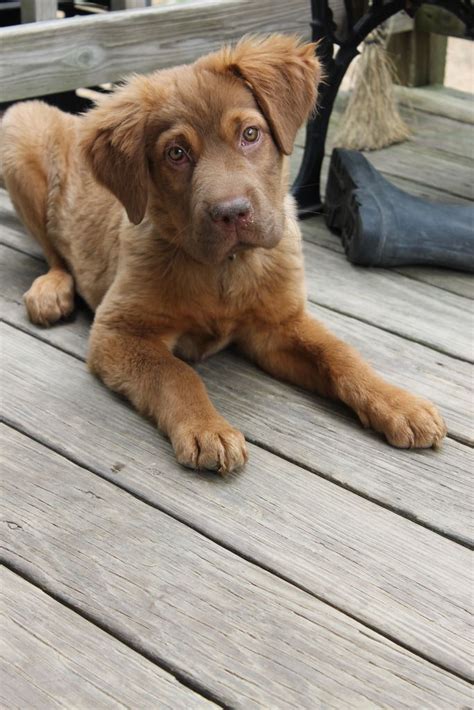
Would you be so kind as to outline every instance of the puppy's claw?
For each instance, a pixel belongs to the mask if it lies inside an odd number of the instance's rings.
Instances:
[[[215,428],[210,426],[200,430],[190,427],[172,437],[172,441],[178,462],[187,467],[199,470],[211,470],[223,475],[242,468],[248,459],[248,455],[245,440],[242,434],[228,425],[218,423]]]

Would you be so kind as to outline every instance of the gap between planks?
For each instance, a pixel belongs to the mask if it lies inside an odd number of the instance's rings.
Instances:
[[[418,515],[393,504],[380,499],[344,481],[340,480],[296,457],[285,453],[275,445],[268,444],[260,438],[255,438],[250,434],[246,433],[245,437],[247,442],[262,450],[267,452],[284,461],[341,488],[342,489],[405,519],[427,530],[462,546],[470,550],[474,550],[474,542],[455,533],[447,531],[441,527],[421,519]],[[71,455],[63,448],[53,445],[45,439],[31,432],[9,419],[7,414],[3,421],[9,426],[36,441],[74,463],[101,476],[98,469],[89,468],[79,459]],[[85,359],[71,350],[40,336],[32,331],[6,319],[1,317],[0,322],[43,343],[85,365]],[[446,437],[470,449],[474,448],[472,443],[463,441],[451,434]],[[134,489],[124,488],[128,492],[132,493]],[[161,436],[159,431],[156,436]],[[167,512],[164,508],[162,512]]]
[[[326,249],[313,239],[306,238],[304,242],[305,248],[305,268],[308,285],[308,301],[368,324],[464,361],[472,362],[471,346],[467,333],[470,323],[466,322],[460,333],[452,323],[453,309],[459,308],[463,301],[455,292],[447,293],[443,299],[437,298],[435,289],[444,293],[438,286],[386,270],[372,269],[361,271],[353,267],[344,259],[337,259],[339,250]],[[442,334],[437,333],[439,323],[425,323],[426,317],[415,318],[403,310],[407,304],[399,298],[406,279],[417,286],[413,294],[415,302],[411,307],[414,314],[420,315],[421,310],[425,311],[428,302],[438,302],[436,318],[445,316]],[[377,305],[379,285],[381,279],[385,281],[386,295],[390,300],[392,319],[396,316],[397,330],[386,325],[386,312]],[[17,247],[25,254],[22,242],[23,230],[18,222],[18,229],[9,227],[5,241],[8,247]],[[364,309],[371,313],[371,318],[364,317],[360,310],[361,304],[354,306],[354,300],[348,288],[365,296]],[[329,270],[345,288],[335,288],[324,277]],[[11,207],[8,211],[8,199],[4,192],[4,200],[0,194],[0,208],[3,202],[3,212],[11,222]],[[27,253],[40,254],[30,239],[26,239],[25,247],[29,243]],[[318,270],[321,260],[325,263],[321,275]],[[303,236],[309,229],[302,223]],[[460,317],[469,318],[461,308]],[[316,289],[313,283],[319,276],[319,282]],[[364,287],[361,291],[361,282]]]
[[[364,152],[365,157],[384,175],[409,193],[414,194],[422,193],[427,191],[429,195],[448,202],[456,201],[466,203],[472,200],[473,195],[470,174],[472,168],[469,158],[474,148],[471,128],[450,118],[419,115],[417,111],[409,112],[404,111],[404,116],[413,133],[408,141],[381,150]],[[338,95],[335,107],[331,117],[326,145],[324,162],[321,176],[324,184],[332,149],[335,145],[334,140],[342,115],[343,108],[347,102],[347,96]],[[294,172],[301,161],[305,140],[305,131],[304,126],[297,135],[292,163]],[[433,185],[433,172],[443,177]],[[431,172],[424,167],[427,162],[431,166]],[[401,165],[405,165],[405,170],[400,170]]]
[[[464,449],[461,444],[458,450],[449,444],[447,458],[444,452],[432,454],[398,452],[372,436],[362,431],[351,416],[346,425],[347,415],[342,408],[284,385],[255,369],[249,364],[227,353],[213,358],[211,364],[200,365],[200,369],[213,397],[230,418],[241,422],[249,438],[280,450],[284,449],[284,456],[316,473],[327,476],[348,488],[384,505],[393,506],[393,498],[417,501],[423,489],[423,506],[405,506],[404,512],[397,503],[395,511],[419,522],[442,534],[454,535],[455,540],[465,540],[458,525],[446,524],[452,514],[458,522],[465,517],[459,508],[452,512],[447,505],[446,490],[443,494],[444,502],[442,517],[425,514],[440,496],[435,491],[439,474],[448,466],[453,466],[458,472]],[[42,332],[27,321],[22,303],[3,301],[4,311],[9,313],[5,319],[20,331],[37,336],[39,341],[56,346],[58,350],[73,355],[74,359],[84,361],[89,325],[88,319],[79,311],[75,322]],[[441,388],[435,401],[446,406],[449,400],[450,417],[459,432],[469,432],[470,426],[466,415],[456,413],[460,406],[465,412],[469,404],[461,404],[466,399],[465,384],[470,367],[451,358],[440,355],[440,362],[432,362],[430,367]],[[388,488],[369,485],[352,470],[335,471],[334,466],[342,467],[327,450],[326,434],[332,451],[334,436],[343,446],[338,448],[340,457],[352,460],[353,450],[368,448],[369,462],[364,453],[358,465],[378,481],[373,462],[379,460],[383,471],[389,465],[386,473]],[[413,374],[409,380],[412,388],[419,378],[417,361],[426,362],[422,346],[410,346],[407,350],[406,340],[390,335],[381,350],[375,348],[370,359],[375,359],[379,366],[386,357],[386,351],[393,356],[395,365],[399,358],[406,359],[409,365],[415,357]],[[273,435],[266,427],[249,425],[246,409],[248,397],[237,399],[233,390],[242,391],[244,385],[251,394],[249,406],[267,416],[271,414],[277,434]],[[370,326],[362,328],[356,320],[349,330],[350,320],[343,318],[344,329],[342,334],[360,349],[362,342],[370,342],[378,331]],[[8,278],[17,272],[18,280],[24,275],[28,281],[35,276],[27,266],[15,267],[15,259],[3,278],[10,300],[15,292]],[[399,482],[392,472],[392,464],[400,467],[418,484],[407,491],[405,482]],[[300,424],[301,446],[286,430],[296,416]],[[275,401],[275,396],[285,396],[286,414],[265,403]],[[420,479],[419,466],[434,466],[432,480],[424,474]],[[316,456],[320,463],[318,467],[308,465],[308,454]],[[254,385],[249,385],[249,378],[259,377],[258,397]],[[403,376],[406,385],[410,370],[404,367]],[[337,319],[332,324],[338,332],[340,324]],[[397,381],[395,370],[390,379]],[[445,371],[449,371],[449,384],[446,378]],[[426,396],[427,392],[423,390],[419,394]],[[37,262],[30,265],[37,269]],[[229,387],[222,387],[229,380]]]
[[[402,332],[364,317],[360,314],[352,312],[343,307],[337,307],[319,299],[316,292],[310,290],[307,301],[325,310],[339,314],[366,324],[383,331],[429,348],[437,352],[448,355],[458,360],[472,364],[473,360],[466,354],[461,355],[448,348],[436,344],[425,338],[420,338],[406,332]],[[401,278],[406,278],[420,284],[424,284],[461,298],[470,299],[457,291],[434,284],[423,278],[408,274],[399,269],[390,270],[399,274]],[[39,255],[22,248],[8,240],[0,239],[0,245],[45,263],[44,259]],[[341,254],[338,248],[332,248],[326,244],[321,244],[308,237],[308,228],[302,231],[304,241],[308,244],[327,251],[332,254]],[[307,256],[306,265],[310,261]]]
[[[441,267],[420,266],[405,266],[391,267],[387,272],[395,272],[419,282],[426,283],[432,286],[473,301],[474,297],[474,278],[472,273],[452,270]],[[344,256],[344,249],[339,236],[329,230],[324,221],[324,215],[300,221],[300,228],[304,240]],[[14,245],[19,247],[16,239]],[[369,274],[371,267],[367,267]]]
[[[102,496],[94,496],[100,500],[104,500],[108,499],[109,495],[113,498],[117,498],[117,495],[113,494],[113,490],[112,489],[116,488],[112,485],[113,486],[108,486],[106,481],[102,481],[100,485],[97,481],[96,490],[99,490],[102,494]],[[145,517],[145,513],[144,512],[140,513],[140,511],[135,511],[139,514],[137,515],[134,513],[132,516],[130,509],[130,506],[128,506],[129,510],[129,515],[130,519],[134,521],[132,525],[135,525],[135,518],[138,518]],[[147,530],[154,530],[156,526],[157,525],[154,525],[150,526],[149,523],[146,527]],[[104,565],[101,563],[102,568],[107,577],[107,565]],[[89,613],[84,608],[84,603],[82,603],[80,607],[83,613]],[[67,492],[63,494],[62,492],[64,489],[64,484],[57,490],[61,490],[61,495],[68,495]],[[102,517],[104,521],[107,520],[107,516],[102,513],[101,517]],[[419,653],[415,650],[412,654],[414,656],[418,656],[419,658]],[[45,455],[38,451],[35,455],[35,461],[37,457],[38,452],[41,456]],[[327,616],[331,619],[331,614],[328,613],[330,612],[326,612],[325,616]],[[89,472],[81,467],[81,468],[85,475]],[[27,446],[31,448],[31,441],[32,440],[28,439],[29,443],[30,442]],[[47,489],[42,488],[45,484],[44,483],[40,486],[42,491]],[[274,583],[273,587],[278,589],[278,584]],[[59,595],[60,602],[64,600],[63,599],[62,595]],[[222,545],[220,541],[218,544],[219,549],[221,549]],[[145,507],[148,508],[150,504],[146,503],[145,502]],[[283,599],[288,596],[289,593],[283,595]],[[21,566],[22,570],[22,572],[24,572],[23,567],[26,565],[22,564]],[[73,478],[75,480],[77,479],[77,475],[75,474]],[[258,573],[253,573],[254,578],[256,574],[257,578],[258,577]],[[451,671],[450,672],[452,676],[457,675]],[[178,546],[178,550],[177,553],[179,557],[179,544]],[[257,564],[257,569],[260,569],[260,565]],[[256,626],[258,629],[259,624],[257,621]],[[67,600],[67,603],[75,603],[73,602],[69,602],[71,601]],[[94,622],[96,622],[96,616],[94,616]],[[463,677],[461,674],[460,678],[462,681]],[[159,519],[155,522],[159,524]],[[240,574],[237,574],[237,578],[239,578]],[[105,589],[107,589],[109,585],[106,585]],[[397,646],[401,645],[400,644],[396,642]],[[206,546],[204,546],[204,551],[206,550]],[[435,663],[431,665],[433,665],[437,666],[437,664]],[[15,460],[19,460],[17,456]],[[207,559],[206,555],[203,559]],[[380,632],[376,631],[376,635]],[[108,495],[105,491],[108,490]],[[199,546],[200,547],[202,546],[202,542]],[[233,563],[233,568],[236,563]],[[61,470],[65,467],[63,466],[62,466]],[[116,506],[114,506],[114,511],[116,508]],[[236,572],[238,573],[238,566]],[[21,438],[25,439],[25,436]],[[119,497],[117,500],[121,500]],[[131,506],[132,510],[134,506]],[[121,516],[121,519],[123,519],[123,516]],[[176,536],[174,536],[174,539],[176,539]],[[329,607],[331,605],[325,605]],[[339,613],[338,609],[336,613]],[[101,623],[100,619],[98,623]],[[359,623],[357,621],[357,619],[355,623]],[[258,631],[256,631],[256,632],[258,636]],[[442,671],[445,668],[441,668]],[[215,694],[214,692],[214,697],[216,697]],[[41,466],[39,470],[41,471]],[[20,519],[21,517],[21,512],[20,514]],[[89,521],[89,525],[90,523],[92,521]],[[212,554],[218,554],[216,553],[218,552],[214,553]],[[257,591],[257,588],[254,590]],[[71,485],[73,484],[69,484],[67,485]],[[20,546],[21,548],[21,544],[20,542]],[[85,543],[86,545],[87,547],[87,543]],[[299,598],[298,596],[295,598]],[[323,605],[325,604],[323,601]],[[109,605],[107,605],[108,609]],[[120,622],[119,620],[119,624],[120,626]],[[186,527],[188,527],[187,524]],[[25,566],[28,567],[28,565]],[[58,583],[61,584],[61,582]],[[73,589],[73,587],[70,588]],[[58,471],[59,473],[59,468]],[[102,493],[103,490],[104,492]],[[188,536],[189,538],[189,533]],[[83,554],[85,553],[80,553]],[[221,555],[222,557],[222,552]],[[284,586],[283,589],[284,591]],[[305,618],[307,617],[302,617]],[[146,641],[145,644],[146,646]]]
[[[23,396],[16,386],[14,390],[20,410],[15,422],[8,418],[8,423],[31,439],[97,476],[113,484],[145,503],[167,514],[234,553],[264,568],[292,584],[366,625],[380,631],[380,626],[372,622],[376,618],[386,627],[382,630],[389,637],[405,643],[397,634],[387,632],[389,628],[398,630],[407,639],[419,626],[420,600],[415,604],[416,614],[406,611],[406,599],[401,608],[396,594],[387,607],[382,603],[383,613],[379,606],[391,587],[401,589],[407,587],[409,579],[415,574],[411,582],[412,606],[423,588],[436,590],[430,600],[421,603],[421,609],[427,602],[432,614],[438,617],[439,595],[454,604],[455,597],[450,591],[440,592],[449,579],[449,590],[453,579],[457,579],[458,596],[465,585],[458,573],[463,569],[469,558],[462,562],[467,552],[431,533],[423,532],[423,526],[404,522],[396,516],[381,511],[377,505],[367,505],[351,495],[346,495],[331,484],[318,482],[318,476],[313,479],[294,466],[284,466],[282,471],[278,472],[272,457],[268,457],[254,449],[247,476],[230,478],[230,489],[211,476],[197,476],[178,467],[167,444],[157,437],[154,427],[147,425],[131,410],[124,410],[121,404],[109,400],[107,392],[96,383],[94,398],[92,390],[85,395],[93,411],[99,414],[99,420],[104,421],[103,404],[107,407],[107,417],[113,421],[113,429],[116,443],[113,456],[125,462],[124,449],[128,452],[130,462],[124,466],[123,474],[109,469],[111,461],[108,446],[100,453],[100,466],[96,463],[101,441],[110,441],[110,434],[98,431],[93,437],[84,424],[90,417],[89,409],[81,414],[76,405],[74,412],[75,427],[80,426],[83,440],[89,442],[93,456],[88,456],[83,442],[75,451],[66,432],[59,433],[53,416],[48,417],[47,438],[38,432],[38,423],[32,399],[28,400],[30,412],[26,418],[22,404]],[[333,541],[329,545],[342,546],[340,555],[344,552],[346,538],[351,541],[343,556],[347,555],[352,545],[358,545],[359,569],[350,570],[344,578],[349,586],[345,592],[343,580],[336,581],[340,573],[330,564],[330,572],[324,572],[327,565],[319,547],[328,536],[322,520],[329,515],[337,542]],[[282,539],[279,530],[285,529],[285,524],[275,518],[282,517],[277,513],[279,493],[267,493],[275,490],[283,484],[288,503],[299,521],[298,530],[303,522],[300,495],[304,489],[306,498],[315,502],[311,507],[311,518],[316,517],[318,530],[307,530],[303,538],[305,543],[297,536],[300,548],[293,548],[296,538],[289,546],[285,536],[293,536],[292,529],[296,523],[286,523],[286,530]],[[49,362],[56,376],[66,367],[73,392],[84,391],[84,372],[52,358],[47,354],[36,353],[34,357]],[[323,580],[329,576],[331,587],[335,587],[328,599],[327,592],[320,594],[320,583],[315,584],[314,572],[306,572],[306,584],[301,583],[305,578],[300,566],[316,538],[317,548],[309,556],[319,558],[317,580],[321,574]],[[414,571],[409,572],[403,552],[403,569],[397,565],[388,575],[383,571],[394,553],[388,550],[393,544],[397,551],[410,548]],[[274,531],[269,539],[265,519],[261,522],[262,489],[264,498],[274,498],[264,505],[262,510],[271,509],[271,527]],[[370,589],[371,607],[368,618],[365,602],[355,614],[354,602],[360,595],[360,589],[364,589],[363,600]],[[469,601],[462,602],[462,594],[451,611],[444,611],[440,617],[452,620],[458,617],[457,607],[469,606]],[[149,476],[150,444],[153,448],[152,461],[158,461],[164,476]],[[375,545],[383,548],[375,555],[379,561],[374,571],[370,558],[374,554],[372,532],[365,532],[365,528],[373,532],[378,541]],[[427,627],[422,634],[425,648],[420,652],[425,655],[430,632]],[[442,633],[443,648],[453,636],[446,628]],[[366,527],[359,531],[352,522],[358,519],[366,520]],[[298,581],[286,576],[288,569],[298,570]],[[52,404],[39,397],[44,411],[52,411]],[[13,361],[25,361],[25,352],[18,350]],[[18,372],[29,393],[31,388],[26,376]],[[332,519],[332,508],[338,511],[341,522]],[[387,580],[380,588],[385,590],[380,598],[378,578]],[[134,449],[132,442],[140,438],[140,450]],[[460,648],[454,655],[455,659],[463,658],[463,653]],[[404,621],[398,616],[394,627],[394,608]],[[58,411],[58,419],[64,421],[64,413]],[[461,641],[458,631],[455,637],[457,646]],[[278,563],[280,571],[274,568],[278,557],[282,558]],[[434,569],[437,582],[430,580]],[[122,435],[125,429],[128,433],[129,441]],[[356,584],[361,575],[368,578]],[[43,384],[41,388],[51,389],[50,384]],[[351,530],[344,530],[348,520]],[[120,421],[119,415],[126,418],[126,423]],[[189,507],[190,500],[194,501],[192,511]],[[334,597],[343,594],[338,603]],[[418,649],[412,642],[408,648]],[[428,554],[428,549],[432,544],[434,549]],[[455,565],[456,569],[449,571],[450,565]],[[201,502],[195,511],[196,501]],[[6,389],[6,395],[11,387],[11,383]],[[311,522],[310,528],[315,528],[315,523]],[[63,403],[70,410],[69,402]],[[431,566],[436,558],[436,567]],[[453,666],[460,665],[457,659]],[[155,452],[161,452],[157,459]],[[340,607],[343,596],[345,600]]]
[[[11,204],[9,196],[6,190],[0,188],[0,243],[23,252],[44,261],[44,257],[40,247],[28,234],[17,216]],[[330,248],[335,252],[343,253],[343,248],[338,239],[324,226],[324,235],[321,230],[322,218],[300,221],[303,238],[319,245]],[[415,280],[428,283],[446,290],[451,290],[425,277],[434,270],[429,267],[418,267],[418,273],[408,274],[407,270],[413,267],[402,267],[390,269],[406,276],[409,276]],[[316,241],[309,232],[314,225],[316,229]],[[459,273],[445,270],[448,277],[452,274],[456,277]],[[467,278],[467,274],[463,274],[462,278]],[[453,293],[460,293],[454,289]],[[7,232],[7,238],[3,235]]]
[[[355,323],[364,323],[360,316],[340,310],[321,304],[316,304],[319,310],[323,310],[326,314],[326,323],[330,314],[338,314],[342,315],[347,324],[351,321]],[[14,325],[25,332],[31,332],[40,340],[47,342],[51,342],[49,335],[53,331],[49,329],[43,331],[47,334],[44,338],[42,330],[31,325],[28,327],[27,322],[7,320],[10,324]],[[470,430],[470,425],[460,431],[450,430],[450,436],[456,440],[469,446],[473,446],[474,440],[467,434]],[[395,331],[375,325],[370,321],[365,321],[365,324],[371,329],[379,330],[392,336],[396,339],[401,341],[416,342],[413,339],[405,338]],[[20,249],[17,249],[9,244],[3,245],[6,250],[5,254],[14,253],[25,256],[27,260],[34,257],[30,254]],[[32,280],[40,273],[27,268],[25,271],[25,282],[22,290],[26,290],[30,284],[26,271],[31,274],[29,278]],[[55,342],[55,345],[60,349],[76,358],[78,357],[77,352],[67,347],[62,342]],[[6,266],[7,272],[5,276],[7,282],[12,279],[12,268],[8,257]],[[463,358],[457,358],[449,353],[448,357],[452,360],[457,360],[461,363],[465,362]],[[429,345],[421,344],[421,348],[427,347],[435,352],[440,352]],[[430,396],[430,392],[419,392],[424,396]],[[465,401],[463,405],[465,408],[469,407],[469,402]],[[423,354],[421,351],[417,356],[423,360]],[[347,335],[343,332],[340,336],[347,339]],[[22,304],[22,300],[16,300],[19,306]],[[366,334],[368,338],[372,337],[370,332]],[[446,399],[444,399],[443,405],[446,406]],[[355,345],[360,349],[360,343]],[[442,405],[441,398],[438,403]],[[470,386],[467,382],[465,386]],[[329,320],[331,326],[331,317]],[[315,314],[319,317],[319,313]],[[378,365],[380,369],[380,361]],[[441,352],[442,356],[445,354]],[[452,390],[452,386],[449,388]]]
[[[165,669],[142,653],[86,617],[81,611],[60,599],[38,580],[15,569],[15,565],[5,561],[1,572],[0,598],[4,607],[2,659],[6,666],[2,669],[3,680],[0,691],[0,701],[4,707],[45,707],[45,696],[64,708],[80,702],[82,707],[107,708],[112,700],[115,706],[149,708],[150,704],[168,710],[193,708],[205,710],[224,706],[219,699],[206,697],[181,680],[169,669]],[[22,652],[20,657],[14,657],[15,652]],[[7,669],[7,664],[12,665],[12,670]]]
[[[348,339],[389,379],[395,379],[395,383],[413,388],[421,395],[429,398],[433,396],[432,388],[428,386],[428,379],[432,382],[438,382],[441,373],[440,367],[453,369],[454,361],[459,361],[457,368],[465,372],[463,387],[470,388],[471,367],[462,359],[441,353],[439,357],[434,354],[440,352],[430,346],[416,345],[407,347],[406,344],[415,341],[368,322],[364,323],[360,315],[339,310],[343,318],[338,317],[337,309],[319,303],[317,309],[310,305],[310,310],[318,317],[325,313],[323,319],[333,330],[336,325],[336,334],[344,339]],[[32,282],[41,272],[40,262],[32,260],[29,253],[8,246],[4,248],[3,269],[4,294],[8,301],[12,299],[21,305],[21,294],[28,289]],[[459,415],[449,405],[447,411],[453,424],[458,421],[455,428],[450,427],[450,434],[457,440],[470,446],[474,443],[471,433],[471,424],[467,416],[459,429]],[[396,353],[398,358],[406,360],[410,358],[419,360],[420,364],[432,360],[432,365],[429,371],[423,371],[420,377],[416,368],[410,378],[404,366],[402,379],[397,373],[395,364],[390,364]],[[57,341],[53,334],[61,331],[62,325],[45,331],[46,338],[42,336],[43,331],[31,325],[27,328],[27,320],[20,318],[16,322],[19,327],[24,330],[29,328],[40,340]],[[392,348],[386,348],[383,358],[377,353],[372,352],[367,346],[383,333],[388,333],[388,337],[381,337],[382,342],[392,340]],[[459,389],[460,383],[459,379],[450,380],[448,391],[443,390],[445,396],[438,398],[438,405],[446,407],[448,402]],[[469,410],[471,402],[465,395],[458,403],[459,412]],[[61,342],[57,342],[57,346],[77,358],[77,352],[66,347]],[[360,329],[349,327],[350,323],[361,324]],[[417,390],[426,377],[426,387]],[[341,331],[339,321],[345,324]],[[85,349],[81,347],[81,353],[85,354]],[[432,354],[424,348],[428,346]],[[87,334],[83,333],[84,340]]]

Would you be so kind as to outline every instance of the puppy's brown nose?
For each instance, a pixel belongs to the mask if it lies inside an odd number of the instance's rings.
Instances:
[[[209,213],[213,221],[223,226],[230,225],[243,225],[249,221],[251,215],[252,207],[250,201],[244,197],[234,198],[214,204],[209,209]]]

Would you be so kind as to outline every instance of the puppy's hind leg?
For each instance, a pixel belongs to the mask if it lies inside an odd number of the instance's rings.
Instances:
[[[36,278],[29,290],[23,295],[29,317],[32,322],[44,326],[51,325],[57,321],[70,315],[74,308],[74,281],[63,260],[49,238],[47,231],[48,178],[49,166],[49,148],[55,123],[62,119],[59,111],[40,102],[34,101],[16,104],[6,112],[0,127],[1,139],[0,146],[3,178],[15,208],[24,225],[40,244],[50,268],[46,274]]]

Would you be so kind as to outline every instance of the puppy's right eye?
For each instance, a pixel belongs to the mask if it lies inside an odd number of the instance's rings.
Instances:
[[[178,145],[172,145],[167,149],[166,154],[167,157],[170,162],[176,165],[182,165],[190,160],[189,156],[185,150],[185,149]]]

